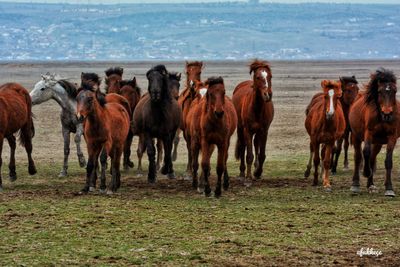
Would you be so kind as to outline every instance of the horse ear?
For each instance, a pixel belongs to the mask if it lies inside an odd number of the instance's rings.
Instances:
[[[329,83],[329,81],[327,80],[323,80],[321,83],[321,87],[323,88],[327,88],[326,87]]]
[[[181,79],[181,73],[178,73],[177,76],[179,82]]]
[[[108,77],[105,77],[104,80],[105,80],[105,84],[108,85],[109,85],[109,81]]]
[[[190,64],[188,63],[190,62],[186,61],[185,62],[186,67]]]
[[[134,76],[132,80],[132,81],[136,86],[137,84],[136,77]]]

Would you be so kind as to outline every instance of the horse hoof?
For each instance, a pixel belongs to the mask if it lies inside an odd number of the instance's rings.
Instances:
[[[94,192],[95,191],[95,187],[91,186],[90,188],[89,186],[89,192]]]
[[[153,179],[148,179],[148,183],[151,184],[155,184],[156,183],[156,179],[155,178]]]
[[[204,188],[198,187],[197,186],[197,191],[199,194],[203,194],[204,192]]]
[[[127,165],[129,166],[127,167],[133,168],[134,167],[134,163],[132,161],[128,161]]]
[[[137,173],[136,176],[138,178],[143,177],[143,174],[141,173]]]
[[[89,188],[87,187],[85,187],[77,193],[80,195],[87,194],[89,190]]]
[[[216,198],[220,198],[221,196],[221,191],[219,190],[220,191],[215,191],[214,194],[215,199]]]
[[[244,176],[240,176],[236,177],[237,180],[241,182],[242,182],[246,179],[245,178]]]
[[[247,188],[252,186],[252,181],[250,180],[251,181],[246,181],[244,182],[244,186],[247,187]]]
[[[205,197],[210,197],[212,192],[211,190],[207,191],[206,189],[204,192]]]
[[[86,167],[86,161],[84,157],[82,156],[83,157],[79,157],[79,165],[81,168]]]
[[[370,194],[377,193],[378,193],[378,188],[374,185],[372,185],[368,187],[368,191]]]
[[[67,176],[67,172],[68,171],[62,170],[58,176],[59,178],[63,178]]]
[[[0,186],[0,192],[3,192],[3,188],[4,187]]]
[[[167,175],[168,179],[176,179],[175,173],[173,172],[168,174]]]
[[[360,186],[353,186],[355,185],[351,186],[350,190],[352,193],[357,194],[361,192]]]
[[[395,192],[392,190],[386,190],[385,192],[385,196],[391,197],[395,197]]]
[[[332,188],[329,186],[330,187],[325,187],[325,192],[330,193],[332,192]]]
[[[229,188],[229,183],[224,183],[223,186],[223,188],[226,192]]]
[[[332,175],[336,175],[337,171],[336,173],[336,170],[332,170],[331,173]]]
[[[37,172],[36,167],[34,166],[29,166],[28,169],[29,174],[32,175],[36,174]]]
[[[191,175],[189,174],[185,175],[183,178],[183,180],[188,181],[192,181],[193,179]]]
[[[306,171],[304,173],[304,178],[308,178],[309,177],[311,172],[310,169],[306,169]]]
[[[106,189],[99,189],[99,193],[101,194],[105,194],[106,193]]]
[[[10,174],[9,177],[10,182],[15,182],[17,179],[17,175],[15,174]]]
[[[168,170],[167,170],[166,166],[163,166],[160,170],[161,174],[166,175],[168,174]]]
[[[348,166],[344,166],[343,169],[345,171],[349,170],[349,167]]]
[[[107,190],[106,193],[106,195],[112,195],[115,193],[111,190]]]

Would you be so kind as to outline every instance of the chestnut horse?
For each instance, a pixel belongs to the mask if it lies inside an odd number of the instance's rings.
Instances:
[[[27,153],[29,166],[28,169],[29,174],[32,175],[36,173],[36,167],[31,155],[32,153],[32,139],[34,135],[34,127],[31,109],[32,105],[30,96],[27,90],[19,84],[15,83],[6,83],[0,87],[0,168],[0,191],[2,191],[1,167],[2,163],[2,151],[4,139],[5,137],[9,143],[10,149],[9,176],[11,181],[17,180],[15,161],[16,139],[14,134],[19,131],[19,137],[20,143],[24,146]]]
[[[232,100],[238,115],[237,135],[238,135],[235,152],[236,159],[240,159],[240,178],[244,178],[246,169],[245,162],[245,151],[247,150],[246,160],[247,166],[247,172],[245,182],[246,185],[250,185],[252,180],[251,167],[254,157],[252,147],[254,137],[255,159],[255,168],[254,175],[257,179],[261,178],[263,170],[263,165],[266,157],[265,153],[268,133],[269,128],[274,116],[274,108],[272,100],[272,75],[270,65],[267,61],[255,60],[250,65],[250,74],[253,74],[253,80],[244,81],[238,85],[234,90]]]
[[[86,86],[90,86],[91,87],[95,90],[99,90],[100,88],[101,80],[97,74],[95,73],[86,73],[82,72],[81,75],[81,89],[83,86],[83,84],[86,84]]]
[[[123,68],[119,67],[113,67],[115,68],[110,68],[105,71],[106,76],[105,81],[107,86],[105,91],[108,93],[114,93],[119,94],[125,98],[129,102],[130,108],[130,119],[132,120],[134,111],[138,102],[139,102],[141,95],[141,90],[137,85],[135,76],[132,80],[122,80]],[[125,170],[133,167],[134,166],[133,162],[129,159],[131,154],[131,146],[133,138],[133,134],[130,129],[126,142],[124,152],[124,157],[123,166]]]
[[[225,87],[222,77],[211,77],[206,82],[207,90],[204,97],[197,104],[192,107],[193,120],[190,124],[190,134],[191,138],[190,142],[191,146],[193,186],[198,187],[199,193],[203,190],[198,183],[197,175],[198,167],[198,156],[201,149],[202,155],[202,159],[201,163],[202,171],[202,178],[201,183],[205,182],[204,192],[207,197],[211,192],[209,181],[210,171],[210,160],[215,145],[218,149],[217,172],[218,178],[215,193],[215,197],[221,197],[221,183],[223,173],[224,177],[223,187],[226,191],[229,187],[229,176],[227,170],[228,151],[230,143],[230,139],[234,132],[237,126],[237,117],[236,112],[231,100],[225,94]]]
[[[195,92],[194,94],[195,82],[201,80],[201,73],[204,66],[202,61],[194,61],[190,62],[186,61],[185,65],[186,79],[186,83],[184,91],[180,94],[178,99],[178,103],[182,110],[182,120],[181,125],[177,132],[174,142],[174,146],[173,159],[175,161],[177,157],[177,149],[179,142],[179,136],[181,131],[184,131],[184,121],[188,113],[191,102],[194,98]],[[187,170],[188,174],[191,168],[191,164],[188,159]]]
[[[343,137],[338,139],[334,151],[332,158],[331,168],[332,174],[335,174],[336,172],[339,157],[341,153],[343,141],[344,141],[344,169],[348,169],[348,152],[350,132],[349,114],[351,106],[355,101],[359,91],[358,82],[354,76],[348,77],[350,76],[341,76],[340,80],[342,88],[342,96],[340,100],[343,112],[345,117],[346,123],[346,128]]]
[[[146,75],[149,82],[148,87],[148,95],[141,98],[134,112],[132,126],[133,134],[143,136],[149,160],[148,182],[153,184],[156,180],[156,172],[154,138],[162,139],[165,152],[164,155],[164,164],[160,172],[170,178],[175,178],[171,156],[172,146],[173,140],[181,120],[181,110],[176,100],[171,95],[169,85],[169,75],[165,65],[157,65],[149,70]]]
[[[393,72],[382,68],[380,68],[370,75],[370,80],[366,88],[366,93],[361,95],[351,107],[349,119],[352,133],[352,142],[354,146],[355,156],[355,164],[351,191],[354,193],[360,193],[359,169],[362,158],[361,149],[362,142],[364,142],[363,154],[364,160],[364,166],[363,175],[368,178],[367,187],[370,192],[374,192],[378,189],[374,186],[372,166],[375,166],[376,158],[383,144],[387,144],[386,150],[385,167],[386,171],[385,188],[385,196],[395,197],[392,185],[391,176],[393,151],[398,137],[400,133],[398,128],[400,123],[399,116],[399,108],[400,102],[396,101],[397,85],[397,79]]]
[[[323,169],[323,185],[326,191],[331,191],[331,187],[329,179],[329,172],[332,152],[335,142],[336,141],[343,136],[346,125],[344,114],[339,100],[342,95],[341,82],[325,80],[320,83],[323,91],[323,97],[318,94],[315,95],[312,99],[306,110],[306,114],[305,127],[310,137],[310,156],[306,171],[305,172],[305,177],[310,176],[311,165],[311,161],[314,160],[314,177],[313,184],[314,186],[318,185],[318,167],[320,163],[320,145],[323,145],[322,151]]]
[[[85,187],[81,191],[85,193],[94,189],[97,176],[96,172],[98,165],[99,154],[104,150],[105,157],[102,155],[101,164],[102,166],[100,191],[104,192],[106,188],[106,179],[105,175],[107,155],[111,158],[111,167],[112,179],[109,185],[109,193],[115,192],[120,186],[120,160],[124,147],[125,141],[129,131],[129,114],[123,106],[117,103],[107,103],[103,94],[89,85],[83,84],[83,90],[80,91],[77,97],[77,117],[81,120],[85,119],[84,126],[84,135],[87,145],[89,157],[87,167],[87,174]]]

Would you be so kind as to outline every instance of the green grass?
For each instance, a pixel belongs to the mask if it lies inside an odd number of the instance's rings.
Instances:
[[[106,266],[113,265],[216,265],[220,266],[249,265],[276,265],[280,266],[297,265],[388,265],[397,263],[400,256],[399,230],[400,214],[400,197],[390,199],[383,196],[383,171],[378,170],[376,184],[381,189],[378,194],[368,194],[364,187],[361,195],[353,196],[349,191],[352,171],[341,172],[332,179],[333,193],[325,193],[321,187],[312,187],[310,179],[306,180],[302,177],[307,159],[304,155],[285,158],[272,157],[267,160],[263,180],[254,182],[252,188],[246,188],[233,177],[231,189],[223,194],[220,199],[207,198],[190,189],[190,182],[181,180],[170,181],[160,176],[157,185],[147,185],[145,177],[137,178],[134,172],[124,173],[122,189],[114,196],[104,196],[97,193],[80,196],[76,194],[84,183],[84,170],[74,165],[70,167],[70,177],[61,179],[56,178],[61,165],[39,165],[39,174],[33,177],[26,176],[26,165],[18,166],[19,179],[13,185],[6,180],[6,168],[3,164],[4,191],[0,195],[0,264],[13,266],[94,265]],[[362,247],[371,247],[382,251],[383,255],[379,257],[360,257],[355,253]],[[232,177],[237,175],[238,164],[230,160],[229,165]],[[396,172],[394,178],[395,191],[399,193],[400,184]],[[175,167],[178,174],[183,174],[184,164],[179,164]],[[366,181],[362,179],[363,187]]]

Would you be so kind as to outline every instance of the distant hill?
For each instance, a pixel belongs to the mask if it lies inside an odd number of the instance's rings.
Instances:
[[[400,58],[400,5],[321,4],[248,4],[244,3],[190,4],[80,5],[58,4],[22,4],[0,3],[0,61],[17,60],[150,60],[154,59],[175,60],[190,58],[214,60],[223,59],[244,59],[257,57],[271,59],[389,59]]]

